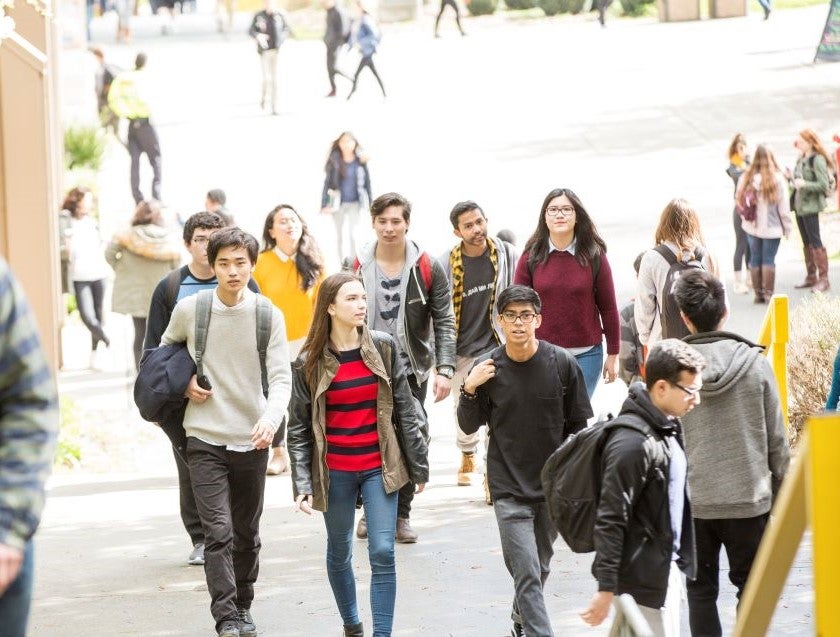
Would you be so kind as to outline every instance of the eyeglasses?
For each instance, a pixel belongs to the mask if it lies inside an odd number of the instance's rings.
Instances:
[[[532,312],[525,312],[518,314],[514,312],[504,312],[500,315],[504,321],[511,324],[515,323],[519,319],[524,324],[528,324],[532,323],[534,319],[537,315]]]
[[[695,387],[691,387],[687,388],[677,383],[669,381],[669,384],[682,390],[685,394],[691,398],[693,398],[697,396],[702,388],[702,386]]]
[[[575,208],[572,206],[565,206],[561,207],[555,206],[551,206],[546,209],[546,215],[550,217],[555,217],[559,215],[565,218],[569,218],[575,214]]]
[[[201,245],[206,244],[209,242],[209,237],[203,236],[199,236],[197,237],[193,237],[192,242],[193,243],[197,245]]]

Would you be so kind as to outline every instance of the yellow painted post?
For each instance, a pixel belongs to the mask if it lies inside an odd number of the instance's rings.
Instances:
[[[780,294],[773,296],[767,310],[758,333],[757,342],[765,347],[765,355],[767,356],[776,377],[785,425],[788,426],[788,394],[787,371],[787,346],[789,339],[789,318],[788,311],[789,305],[787,295]]]
[[[810,418],[808,424],[808,434],[810,441],[810,450],[807,477],[808,508],[813,534],[813,560],[815,600],[816,635],[827,637],[840,635],[840,614],[837,610],[837,597],[840,592],[840,580],[837,575],[840,570],[840,545],[837,540],[840,523],[840,447],[840,415],[833,414]]]

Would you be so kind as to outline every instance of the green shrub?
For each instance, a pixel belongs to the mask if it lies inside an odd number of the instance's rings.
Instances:
[[[505,4],[509,10],[524,10],[531,9],[537,6],[537,0],[505,0]]]
[[[494,14],[497,8],[498,0],[471,0],[467,6],[469,13],[474,16]]]
[[[97,172],[101,165],[106,146],[106,134],[104,130],[96,126],[70,126],[65,130],[64,137],[65,165],[68,169],[87,168]]]
[[[581,12],[586,0],[558,0],[557,4],[559,8],[557,13],[569,13],[576,14]]]
[[[80,442],[80,432],[77,409],[75,403],[68,396],[62,396],[59,401],[60,428],[54,461],[55,466],[76,467],[80,465],[82,453]]]
[[[546,16],[553,16],[557,14],[561,11],[562,0],[538,0],[539,7],[542,9]]]
[[[647,11],[647,5],[651,4],[656,0],[620,0],[623,14],[627,16],[636,17],[644,15]]]

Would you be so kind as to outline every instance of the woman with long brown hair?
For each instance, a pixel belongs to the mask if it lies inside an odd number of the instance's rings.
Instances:
[[[364,634],[357,603],[352,557],[354,511],[360,496],[367,520],[369,557],[372,570],[370,592],[374,636],[391,636],[396,593],[396,573],[394,549],[398,492],[411,479],[420,493],[428,479],[427,442],[422,432],[423,411],[414,400],[392,336],[369,330],[366,325],[366,293],[360,280],[353,274],[342,272],[326,278],[318,292],[314,320],[298,360],[293,364],[293,393],[290,405],[288,439],[296,510],[311,514],[313,510],[323,511],[327,535],[327,573],[347,637],[360,637]]]
[[[772,151],[766,146],[761,144],[756,147],[753,162],[739,180],[736,195],[736,204],[741,211],[747,206],[747,199],[755,195],[755,218],[742,220],[742,226],[747,235],[750,247],[750,271],[756,303],[764,303],[769,301],[773,294],[775,285],[775,258],[782,235],[786,238],[790,235],[792,223],[791,221],[786,181],[778,166]]]
[[[797,225],[802,238],[804,255],[806,266],[806,279],[795,288],[812,288],[816,291],[827,291],[830,287],[828,276],[828,256],[820,237],[819,214],[826,206],[826,199],[831,189],[830,184],[835,167],[833,161],[816,134],[812,129],[804,129],[799,134],[794,144],[800,154],[792,175],[788,169],[786,176],[790,179],[794,190],[792,206],[795,211]]]
[[[645,252],[641,262],[637,279],[637,292],[634,305],[634,317],[641,343],[648,348],[664,338],[681,338],[689,333],[681,321],[670,289],[669,274],[675,263],[699,266],[717,275],[717,265],[706,249],[698,215],[692,206],[683,199],[673,199],[664,208],[655,232],[655,247]]]

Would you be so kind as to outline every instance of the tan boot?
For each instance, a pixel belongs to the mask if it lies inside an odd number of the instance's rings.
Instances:
[[[410,522],[408,518],[402,518],[398,517],[396,525],[395,540],[399,543],[413,543],[417,542],[419,535],[410,527]]]
[[[761,304],[766,302],[763,292],[762,284],[762,269],[750,267],[750,273],[754,291],[754,304]]]
[[[268,463],[266,471],[266,475],[279,475],[289,471],[289,457],[285,446],[280,446],[273,449],[272,456]]]
[[[493,500],[489,488],[489,483],[488,478],[486,472],[486,468],[483,483],[484,483],[485,501],[487,505],[493,505]]]
[[[475,471],[475,462],[474,453],[472,454],[462,453],[462,460],[457,477],[457,482],[458,486],[472,486],[472,475]]]
[[[818,274],[816,283],[812,286],[812,291],[825,292],[830,289],[830,284],[828,278],[828,258],[825,246],[820,248],[812,248],[816,267]]]
[[[766,266],[762,266],[762,285],[765,302],[770,302],[774,292],[775,282],[775,266]]]
[[[814,252],[814,248],[807,246],[803,246],[803,251],[807,273],[804,281],[800,284],[793,286],[797,289],[812,288],[817,281],[817,269]]]

